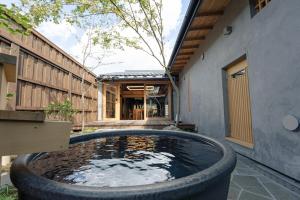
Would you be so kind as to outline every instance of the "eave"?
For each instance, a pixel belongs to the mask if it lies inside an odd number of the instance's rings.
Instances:
[[[186,66],[191,58],[205,40],[219,19],[219,18],[223,16],[225,9],[230,1],[231,0],[191,0],[189,7],[176,41],[174,48],[169,61],[168,66],[173,75],[179,74],[182,69]]]

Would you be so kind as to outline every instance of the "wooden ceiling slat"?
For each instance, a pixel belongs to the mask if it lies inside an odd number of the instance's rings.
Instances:
[[[183,65],[181,66],[179,66],[173,65],[174,69],[180,69],[184,67]]]
[[[190,55],[187,55],[183,56],[177,56],[177,58],[188,59],[190,58]]]
[[[186,36],[187,38],[190,37],[195,37],[206,36],[209,32],[211,30],[198,30],[196,31],[189,31]]]
[[[205,36],[211,31],[218,20],[223,14],[224,16],[224,11],[230,0],[201,0],[203,1],[186,34],[183,40],[180,48],[178,53],[173,61],[175,61],[172,66],[172,73],[177,74],[182,70],[190,58],[199,47],[200,45],[206,38]]]
[[[181,49],[195,49],[199,48],[199,45],[197,44],[193,45],[183,45],[182,44]]]
[[[185,60],[175,60],[174,64],[184,64],[188,61]]]
[[[186,52],[190,53],[190,52],[194,53],[195,51],[195,49],[181,49],[180,52],[186,53]]]
[[[204,26],[200,25],[198,26],[191,27],[190,26],[189,31],[193,31],[206,30],[212,30],[213,29],[213,25],[206,25]]]
[[[201,45],[202,41],[200,40],[186,41],[184,40],[182,44],[182,46],[186,46],[197,45]]]
[[[173,66],[175,70],[176,69],[181,69],[185,66]]]
[[[179,56],[188,55],[193,55],[195,53],[191,52],[181,52],[177,55]]]
[[[230,1],[231,0],[203,0],[203,1],[199,10],[200,12],[200,13],[204,11],[213,11],[224,10]]]
[[[195,17],[195,18],[204,17],[212,17],[210,16],[216,17],[224,15],[224,11],[222,10],[218,10],[220,11],[204,12],[198,13]]]
[[[178,57],[177,56],[176,61],[184,61],[189,60],[189,57]]]
[[[194,36],[196,37],[191,37],[185,38],[185,41],[192,41],[205,40],[205,36]]]
[[[173,66],[176,67],[182,67],[186,64],[180,63],[174,63]]]

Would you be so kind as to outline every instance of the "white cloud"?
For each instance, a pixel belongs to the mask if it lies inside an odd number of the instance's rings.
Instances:
[[[56,24],[52,22],[45,22],[40,25],[37,29],[40,32],[44,34],[47,38],[52,39],[58,38],[58,39],[62,40],[66,40],[70,38],[71,36],[77,32],[75,27],[65,21],[63,21],[58,24]]]

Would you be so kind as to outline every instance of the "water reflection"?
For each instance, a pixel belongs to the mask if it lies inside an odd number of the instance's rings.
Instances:
[[[120,137],[113,137],[101,138],[70,145],[69,149],[65,151],[47,153],[37,159],[29,164],[32,171],[49,179],[61,182],[80,185],[110,187],[140,185],[148,184],[170,180],[186,176],[202,170],[210,166],[221,158],[221,154],[217,150],[206,144],[188,139],[183,139],[175,137],[157,136],[124,136]]]

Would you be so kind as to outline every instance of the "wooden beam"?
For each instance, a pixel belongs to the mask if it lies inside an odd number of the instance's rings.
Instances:
[[[143,112],[144,116],[144,120],[147,120],[147,95],[146,91],[147,93],[146,86],[148,85],[144,84],[144,92],[143,90],[144,94],[144,114]]]
[[[185,65],[172,65],[172,69],[179,69],[184,68]]]
[[[143,83],[150,84],[168,84],[170,81],[166,79],[167,80],[114,80],[114,82],[122,84],[145,84]]]
[[[204,25],[206,26],[201,25],[200,26],[196,26],[192,27],[189,28],[189,31],[193,31],[208,30],[212,30],[213,28],[213,26],[211,25]]]
[[[185,61],[190,59],[190,57],[181,57],[183,58],[178,57],[174,60],[179,61]]]
[[[6,120],[15,121],[27,121],[40,122],[44,122],[45,118],[45,113],[43,112],[36,112],[20,111],[16,111],[0,110],[0,120],[3,120],[8,121]]]
[[[184,64],[173,64],[172,66],[176,68],[180,67],[184,67]]]
[[[178,53],[177,57],[178,56],[189,55],[193,55],[195,53],[191,52],[181,52],[183,53]]]
[[[181,64],[185,65],[187,62],[184,60],[179,60],[178,62],[176,59],[174,64]]]
[[[199,47],[198,43],[197,45],[185,45],[181,46],[181,49],[195,49],[199,48]]]
[[[197,37],[189,37],[184,39],[184,41],[192,41],[205,40],[205,36],[199,36]]]
[[[198,13],[195,18],[203,17],[207,17],[211,16],[216,17],[224,15],[224,11],[222,10],[218,10],[220,11],[206,12]]]
[[[173,67],[172,70],[175,71],[179,71],[183,69],[185,67],[183,66],[181,67]]]

